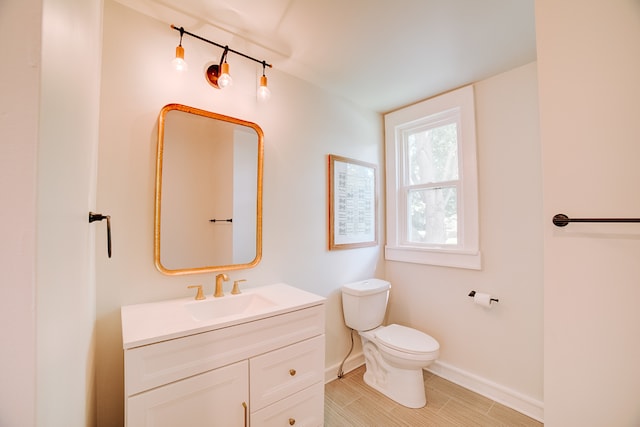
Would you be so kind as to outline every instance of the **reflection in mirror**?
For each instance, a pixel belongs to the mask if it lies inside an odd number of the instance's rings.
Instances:
[[[169,104],[162,109],[159,117],[156,174],[154,256],[156,266],[163,274],[178,275],[250,268],[258,264],[261,257],[263,132],[256,124],[178,104]]]

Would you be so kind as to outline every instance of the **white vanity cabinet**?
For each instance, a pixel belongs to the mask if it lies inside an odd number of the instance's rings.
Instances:
[[[253,320],[213,329],[139,345],[125,343],[125,375],[126,423],[127,427],[212,426],[228,427],[239,426],[322,426],[324,421],[324,359],[325,347],[324,324],[324,300],[320,299],[317,304]],[[123,331],[125,327],[125,317],[123,313]]]

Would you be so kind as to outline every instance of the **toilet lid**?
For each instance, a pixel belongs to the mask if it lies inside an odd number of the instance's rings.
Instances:
[[[383,344],[400,351],[415,353],[430,353],[439,350],[439,343],[432,337],[422,332],[415,329],[395,324],[392,324],[375,331],[376,338]]]

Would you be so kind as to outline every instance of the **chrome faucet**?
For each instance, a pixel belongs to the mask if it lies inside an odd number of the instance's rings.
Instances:
[[[223,287],[223,281],[228,281],[229,279],[227,275],[222,273],[216,276],[216,281],[214,297],[222,297],[224,296]]]

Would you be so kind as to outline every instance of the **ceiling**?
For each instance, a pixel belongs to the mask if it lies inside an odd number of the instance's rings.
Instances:
[[[116,0],[121,3],[166,23],[181,26],[189,31],[273,64],[273,68],[314,84],[374,111],[384,113],[460,86],[468,84],[536,60],[534,13],[534,0],[198,0]]]

